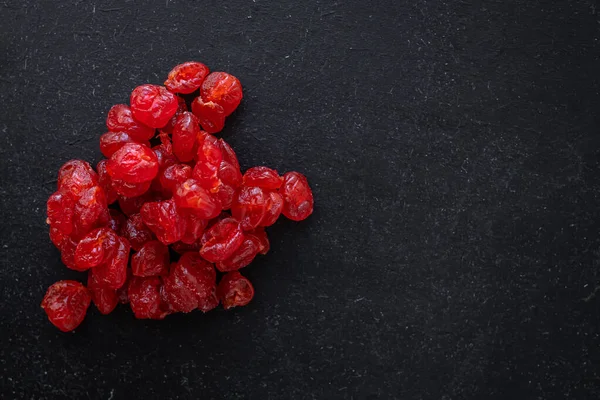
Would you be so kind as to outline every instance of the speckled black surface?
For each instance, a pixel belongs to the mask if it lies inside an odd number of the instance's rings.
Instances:
[[[0,2],[0,214],[1,218],[0,385],[3,399],[151,399],[596,399],[600,397],[600,218],[598,211],[600,196],[600,17],[594,1],[449,1],[209,1],[6,1]],[[245,89],[244,103],[229,121],[224,136],[233,145],[244,168],[259,164],[305,172],[313,185],[317,207],[311,219],[299,224],[282,221],[269,230],[273,250],[246,270],[258,293],[250,306],[236,311],[171,316],[162,322],[136,321],[125,307],[104,318],[94,308],[75,334],[62,334],[49,324],[39,305],[47,286],[59,279],[81,277],[64,268],[46,233],[45,203],[60,165],[70,158],[99,159],[97,139],[104,130],[104,117],[111,104],[126,101],[131,88],[144,82],[160,83],[172,65],[192,58],[240,77]]]

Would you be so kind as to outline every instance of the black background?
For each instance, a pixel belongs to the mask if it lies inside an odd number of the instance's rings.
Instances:
[[[597,399],[600,395],[600,307],[599,201],[600,17],[594,1],[335,1],[79,1],[6,1],[0,2],[0,122],[1,304],[1,386],[3,398],[122,399],[126,398],[373,399]],[[187,60],[201,60],[214,70],[225,70],[241,78],[245,96],[241,107],[228,121],[223,135],[237,151],[243,168],[261,164],[307,174],[317,199],[313,217],[299,224],[282,220],[269,230],[273,250],[245,270],[257,289],[253,303],[239,310],[171,316],[161,322],[135,320],[124,306],[105,318],[93,308],[74,334],[62,334],[49,323],[39,305],[47,287],[56,280],[83,276],[63,267],[45,226],[45,200],[54,191],[57,169],[71,157],[99,161],[98,138],[105,130],[104,117],[112,104],[126,102],[131,89],[142,83],[161,83],[172,66]]]

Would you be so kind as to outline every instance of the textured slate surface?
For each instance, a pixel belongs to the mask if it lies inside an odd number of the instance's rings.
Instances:
[[[122,399],[129,398],[230,399],[596,399],[600,396],[599,257],[600,144],[599,17],[595,1],[488,1],[481,4],[459,1],[208,1],[44,2],[7,0],[0,3],[0,138],[0,296],[0,386],[3,398],[59,398]],[[246,91],[242,107],[229,120],[224,135],[238,153],[242,166],[265,165],[304,172],[312,183],[317,204],[313,217],[300,224],[282,221],[269,230],[273,250],[246,270],[258,293],[249,307],[235,311],[171,316],[162,322],[135,321],[125,307],[105,318],[93,309],[75,334],[61,334],[47,322],[39,304],[47,286],[59,279],[82,277],[64,268],[46,233],[45,203],[60,165],[70,158],[100,159],[97,142],[109,106],[126,100],[136,84],[162,82],[171,65],[194,58],[240,77]]]

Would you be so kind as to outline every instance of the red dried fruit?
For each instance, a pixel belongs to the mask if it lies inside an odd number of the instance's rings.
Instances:
[[[212,189],[217,187],[221,182],[218,176],[219,171],[223,158],[221,150],[217,139],[211,135],[206,135],[201,141],[197,154],[197,162],[193,170],[193,176],[201,186],[207,189]]]
[[[71,234],[73,230],[73,212],[75,203],[71,195],[63,191],[59,191],[52,194],[47,201],[47,223],[67,235]]]
[[[41,305],[48,316],[49,321],[63,332],[71,331],[81,324],[84,318],[91,301],[91,297],[89,291],[79,282],[68,280],[64,280],[55,283],[48,288]]]
[[[259,166],[248,169],[243,176],[243,185],[248,186],[253,186],[263,188],[261,189],[274,190],[279,189],[282,183],[282,179],[275,170],[262,166]]]
[[[231,209],[232,216],[239,221],[243,230],[251,230],[257,227],[260,223],[265,215],[267,207],[267,197],[261,188],[257,187],[248,187],[242,186],[238,191],[234,197]]]
[[[268,237],[264,228],[260,227],[245,233],[245,235],[254,237],[258,240],[259,246],[259,254],[266,255],[270,249],[270,243]]]
[[[57,249],[61,250],[63,246],[64,243],[69,239],[70,239],[68,235],[56,228],[51,226],[50,229],[49,235],[50,239]]]
[[[288,172],[283,177],[283,184],[279,192],[282,196],[284,200],[284,206],[282,211],[285,216],[291,220],[296,221],[300,221],[306,219],[313,211],[313,205],[314,203],[312,191],[308,184],[306,177],[298,172]]]
[[[185,232],[185,221],[179,213],[178,208],[173,200],[164,200],[166,201],[150,202],[145,204],[140,211],[145,225],[149,227],[163,244],[170,244],[181,240]]]
[[[224,108],[220,105],[211,101],[206,102],[199,96],[192,102],[191,106],[193,114],[196,116],[199,123],[205,131],[212,134],[220,132],[224,128],[226,115]]]
[[[200,251],[200,255],[207,260],[211,262],[226,260],[240,247],[244,239],[244,235],[241,230],[239,222],[231,218],[225,218],[217,222],[205,231],[201,239],[202,247]]]
[[[119,301],[119,298],[116,290],[104,287],[99,285],[92,273],[88,273],[88,278],[87,287],[91,295],[92,301],[101,314],[106,315],[112,312],[115,308]]]
[[[160,130],[162,134],[166,133],[167,134],[171,134],[175,125],[178,116],[182,113],[188,111],[188,108],[186,104],[184,99],[181,97],[177,96],[178,106],[176,113],[174,115],[164,127]]]
[[[212,265],[204,260],[196,253],[185,253],[180,259],[172,268],[168,276],[164,278],[164,298],[174,311],[189,312],[199,307],[203,312],[207,312],[218,304],[215,294],[216,288],[216,273]]]
[[[113,180],[122,180],[129,183],[138,183],[150,181],[157,175],[159,167],[156,155],[150,148],[136,143],[127,143],[112,155],[107,164],[107,169]]]
[[[142,247],[142,248],[131,257],[131,266],[133,275],[141,277],[158,276],[167,274],[170,262],[169,259],[169,248],[158,241],[147,241]]]
[[[165,195],[171,196],[178,186],[190,178],[192,174],[192,169],[189,165],[183,164],[176,164],[165,168],[159,176],[161,189]]]
[[[134,314],[137,319],[163,319],[169,312],[166,305],[162,302],[160,293],[162,284],[160,278],[156,277],[133,277],[128,288],[128,296],[131,308]]]
[[[110,217],[107,206],[107,202],[103,189],[97,185],[82,192],[81,195],[74,208],[74,232],[73,234],[75,238],[80,238],[95,228],[107,225]]]
[[[109,158],[118,150],[124,145],[128,143],[138,143],[148,147],[150,147],[150,143],[147,141],[143,141],[135,140],[128,134],[124,132],[114,132],[110,131],[100,136],[100,151],[105,157]]]
[[[66,236],[60,245],[61,256],[61,260],[69,269],[78,270],[74,257],[77,245],[77,242],[70,237]]]
[[[168,78],[164,83],[165,87],[170,91],[176,93],[188,94],[193,92],[199,88],[209,73],[209,70],[207,66],[199,62],[189,61],[176,66],[168,73]]]
[[[118,203],[120,208],[123,213],[129,216],[136,214],[140,212],[142,206],[147,202],[156,201],[160,199],[153,194],[148,192],[141,196],[133,197],[119,197]]]
[[[228,184],[236,186],[240,185],[242,181],[242,175],[240,170],[240,166],[235,152],[228,143],[223,140],[224,139],[219,139],[218,142],[222,155],[222,162],[219,173],[221,179]],[[232,165],[234,169],[226,168],[224,164]]]
[[[197,139],[201,134],[201,132],[197,118],[191,113],[186,111],[180,114],[177,119],[173,129],[172,138],[173,152],[178,159],[182,162],[188,162],[194,159],[197,149]]]
[[[110,218],[108,223],[108,227],[110,228],[115,232],[120,235],[127,221],[127,217],[122,213],[115,209],[109,209]]]
[[[75,251],[74,260],[78,270],[83,271],[93,267],[95,267],[107,261],[107,256],[112,256],[112,255],[116,249],[116,234],[109,228],[99,228],[91,231],[80,240]]]
[[[141,214],[131,214],[121,231],[121,235],[127,239],[134,250],[138,251],[142,248],[144,244],[154,239],[153,233],[144,223]]]
[[[112,185],[113,188],[118,195],[129,198],[133,198],[141,196],[148,192],[151,186],[152,181],[148,181],[139,183],[130,183],[120,180],[113,180]]]
[[[130,269],[128,267],[127,271],[126,275],[127,275],[126,281],[121,288],[117,289],[116,292],[118,299],[119,303],[124,304],[129,304],[128,289],[129,285],[133,276]]]
[[[58,174],[58,191],[63,190],[72,194],[74,198],[78,198],[83,191],[98,184],[98,177],[96,173],[92,168],[89,163],[81,160],[70,160],[61,167]]]
[[[179,162],[174,155],[172,150],[172,146],[169,139],[169,143],[165,143],[152,147],[152,148],[157,158],[159,164],[159,168],[161,171],[171,165],[177,164]]]
[[[104,159],[97,163],[96,169],[98,174],[98,185],[103,189],[107,199],[107,203],[110,204],[114,203],[118,199],[118,194],[113,185],[113,181],[108,172],[106,168],[106,164],[108,163],[108,160]]]
[[[192,212],[188,211],[179,212],[186,221],[186,229],[184,234],[182,238],[181,237],[181,242],[188,244],[192,244],[197,242],[201,238],[204,231],[207,225],[208,220],[200,218]]]
[[[192,211],[201,219],[211,219],[219,215],[221,208],[220,204],[217,203],[216,198],[199,185],[197,181],[193,179],[189,179],[182,183],[173,194],[173,199],[179,207]]]
[[[259,252],[261,248],[261,244],[258,238],[252,235],[247,235],[241,245],[230,257],[225,260],[216,262],[215,265],[220,272],[225,272],[237,270],[250,264]]]
[[[134,118],[146,125],[155,128],[162,128],[168,123],[177,110],[178,104],[176,96],[165,88],[157,85],[146,84],[136,87],[133,91],[130,97],[130,106]]]
[[[118,289],[123,286],[127,278],[127,266],[129,258],[130,246],[128,241],[122,237],[118,237],[116,248],[112,257],[104,264],[94,267],[89,271],[94,275],[93,279],[101,286],[114,289]]]
[[[189,244],[181,241],[172,244],[170,247],[172,250],[179,254],[183,254],[187,252],[199,252],[201,245],[199,239],[198,241]]]
[[[254,295],[254,288],[248,279],[244,277],[237,271],[232,271],[224,275],[217,288],[217,296],[223,305],[224,309],[229,309],[238,306],[245,306],[251,301]]]
[[[205,79],[200,89],[200,95],[205,102],[213,102],[223,107],[226,116],[230,115],[239,105],[243,96],[241,84],[237,78],[225,72],[211,72]]]
[[[155,133],[155,129],[149,126],[147,126],[135,119],[129,106],[122,104],[117,104],[109,110],[106,122],[107,127],[110,131],[117,132],[125,132],[132,138],[137,141],[146,141],[151,139]]]
[[[276,222],[280,215],[283,209],[284,202],[282,196],[277,192],[271,191],[273,192],[268,192],[267,204],[265,214],[263,218],[260,223],[260,226],[266,227],[272,225]]]

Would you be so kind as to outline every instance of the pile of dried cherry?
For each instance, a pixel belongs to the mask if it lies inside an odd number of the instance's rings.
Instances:
[[[51,322],[62,331],[71,331],[81,323],[92,301],[102,314],[110,314],[119,303],[128,303],[137,319],[162,319],[174,312],[209,311],[221,304],[225,309],[248,304],[254,296],[253,285],[238,271],[250,264],[256,255],[268,253],[269,241],[264,228],[273,225],[281,214],[294,221],[306,219],[313,212],[313,195],[305,177],[297,172],[288,172],[281,176],[275,170],[262,166],[250,168],[242,175],[235,152],[225,141],[212,135],[223,130],[226,117],[233,113],[242,100],[242,86],[237,78],[225,72],[210,72],[203,63],[187,62],[173,68],[163,86],[146,84],[133,89],[129,105],[117,104],[109,110],[106,122],[108,132],[100,136],[100,149],[105,158],[93,168],[83,160],[70,160],[59,169],[56,191],[47,201],[47,222],[50,226],[50,239],[60,251],[63,263],[70,269],[87,272],[87,285],[71,280],[60,281],[50,286],[41,304]]]

